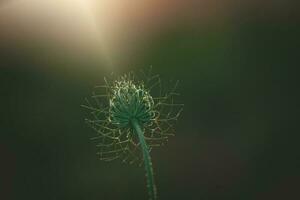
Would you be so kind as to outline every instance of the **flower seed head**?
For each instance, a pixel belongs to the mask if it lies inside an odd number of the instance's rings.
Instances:
[[[154,103],[153,99],[142,83],[136,84],[131,80],[127,79],[124,75],[120,80],[115,81],[112,91],[111,97],[109,101],[109,118],[112,124],[116,125],[121,128],[130,127],[131,125],[131,121],[134,119],[138,121],[140,125],[145,125],[151,122],[155,117],[155,113],[153,107],[154,107]]]
[[[97,142],[98,154],[100,159],[106,161],[110,161],[121,158],[123,162],[133,163],[137,163],[143,158],[139,140],[135,132],[132,124],[132,120],[137,121],[144,134],[145,140],[149,148],[153,148],[161,146],[167,143],[169,136],[173,136],[175,131],[173,125],[177,120],[182,110],[183,105],[176,103],[175,98],[179,95],[176,91],[178,83],[168,85],[171,87],[164,87],[159,75],[154,75],[149,71],[140,73],[138,78],[132,72],[119,77],[112,77],[113,80],[104,79],[106,85],[97,86],[97,91],[95,91],[90,99],[86,98],[86,105],[82,105],[90,112],[86,121],[91,128],[96,131],[96,136],[91,138]]]

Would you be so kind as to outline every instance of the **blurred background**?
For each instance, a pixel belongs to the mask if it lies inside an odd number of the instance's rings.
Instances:
[[[251,0],[242,1],[232,0],[213,1],[209,0],[129,0],[125,1],[119,0],[0,0],[0,101],[1,108],[0,125],[0,200],[17,199],[47,199],[98,200],[147,199],[144,169],[136,166],[123,164],[119,160],[108,163],[97,160],[95,145],[90,140],[95,134],[84,122],[85,112],[80,106],[92,92],[95,85],[102,85],[104,77],[112,73],[122,74],[131,70],[149,69],[151,65],[155,73],[161,74],[163,81],[180,80],[179,91],[181,95],[178,101],[185,104],[184,111],[176,126],[177,133],[166,146],[153,150],[152,155],[156,180],[160,199],[219,200],[300,199],[299,188],[300,175],[299,124],[299,79],[298,75],[300,44],[299,8],[292,1],[280,0],[267,1]]]

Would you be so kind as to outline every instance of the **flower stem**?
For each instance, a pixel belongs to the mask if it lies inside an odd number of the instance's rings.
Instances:
[[[144,134],[137,120],[135,119],[134,118],[131,122],[134,129],[138,136],[141,146],[143,154],[145,171],[146,171],[147,185],[147,187],[149,195],[149,199],[152,200],[156,200],[157,198],[157,193],[155,184],[154,179],[152,164],[151,159],[149,152],[149,149],[146,143],[144,136]]]

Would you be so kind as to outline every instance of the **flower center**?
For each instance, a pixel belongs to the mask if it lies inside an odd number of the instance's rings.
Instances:
[[[134,119],[138,121],[140,125],[144,125],[151,122],[155,117],[155,113],[153,107],[154,107],[154,103],[153,99],[147,90],[146,91],[143,84],[135,85],[131,80],[127,80],[123,78],[119,81],[116,81],[112,91],[112,94],[110,100],[110,105],[109,118],[111,122],[119,127],[125,128],[131,126],[131,121]]]

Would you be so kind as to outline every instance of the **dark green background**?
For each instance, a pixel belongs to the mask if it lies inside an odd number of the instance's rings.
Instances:
[[[167,146],[155,150],[152,154],[157,185],[160,199],[212,200],[217,199],[300,199],[299,190],[300,175],[299,168],[299,107],[299,44],[300,27],[295,19],[264,19],[247,16],[223,23],[213,23],[199,27],[179,25],[161,35],[147,44],[142,52],[135,52],[138,58],[133,54],[122,68],[123,72],[142,68],[146,69],[152,64],[155,73],[161,74],[164,80],[179,79],[180,102],[185,104],[184,110],[177,124],[177,136],[170,139]],[[0,104],[1,108],[0,125],[0,199],[41,199],[45,200],[62,199],[82,200],[147,199],[144,172],[143,168],[123,164],[118,161],[108,163],[97,160],[96,149],[89,139],[95,134],[83,121],[86,112],[80,107],[85,97],[90,95],[94,85],[103,83],[103,76],[108,74],[109,70],[99,70],[104,64],[87,60],[80,62],[69,56],[57,56],[48,44],[2,45],[1,49],[0,88]]]

